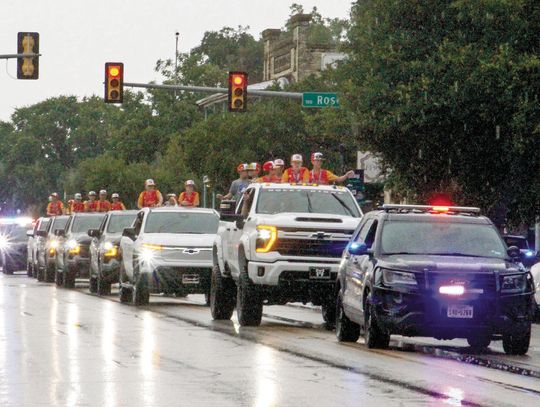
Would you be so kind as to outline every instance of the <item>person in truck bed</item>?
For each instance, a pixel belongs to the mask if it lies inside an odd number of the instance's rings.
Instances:
[[[316,152],[311,154],[311,162],[313,167],[311,171],[309,171],[309,183],[313,184],[324,185],[332,184],[336,183],[340,183],[353,176],[354,176],[354,171],[350,170],[345,174],[341,176],[337,176],[330,171],[322,168],[322,163],[324,159],[322,152]]]

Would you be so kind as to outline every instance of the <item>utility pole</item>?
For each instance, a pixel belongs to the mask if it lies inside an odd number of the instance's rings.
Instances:
[[[178,49],[179,35],[179,31],[175,32],[175,80],[174,82],[176,86],[178,83]],[[174,94],[176,100],[177,93],[175,89]]]

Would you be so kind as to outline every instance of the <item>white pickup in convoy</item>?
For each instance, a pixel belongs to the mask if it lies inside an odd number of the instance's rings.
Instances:
[[[362,212],[350,191],[345,187],[286,184],[260,184],[251,184],[238,203],[235,213],[221,213],[221,220],[213,250],[213,263],[210,297],[211,312],[214,319],[230,319],[236,304],[239,323],[243,326],[255,326],[261,323],[263,305],[282,304],[289,302],[311,302],[316,305],[322,305],[324,319],[330,327],[335,319],[335,282],[342,253],[362,216]]]

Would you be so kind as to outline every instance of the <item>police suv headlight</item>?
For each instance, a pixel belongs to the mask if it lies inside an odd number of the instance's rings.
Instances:
[[[501,276],[501,292],[508,293],[517,293],[525,291],[527,287],[527,281],[528,273],[520,273],[522,274],[505,275]]]
[[[415,286],[417,285],[415,274],[410,272],[406,272],[387,269],[381,269],[382,273],[382,279],[384,284],[390,286],[398,285]]]
[[[256,252],[261,253],[266,253],[270,251],[274,245],[274,244],[277,239],[277,229],[275,226],[259,225],[257,227]]]

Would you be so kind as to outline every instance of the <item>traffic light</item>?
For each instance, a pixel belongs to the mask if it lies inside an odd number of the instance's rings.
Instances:
[[[109,62],[105,64],[105,103],[123,103],[123,86],[124,68],[123,63],[115,63]]]
[[[17,58],[17,79],[30,79],[34,80],[39,78],[39,59],[36,55],[35,57],[23,57]],[[39,33],[35,32],[19,32],[17,36],[17,54],[26,54],[30,53],[39,54]]]
[[[229,72],[228,102],[229,111],[234,112],[245,112],[247,107],[247,94],[248,74],[244,72]]]

